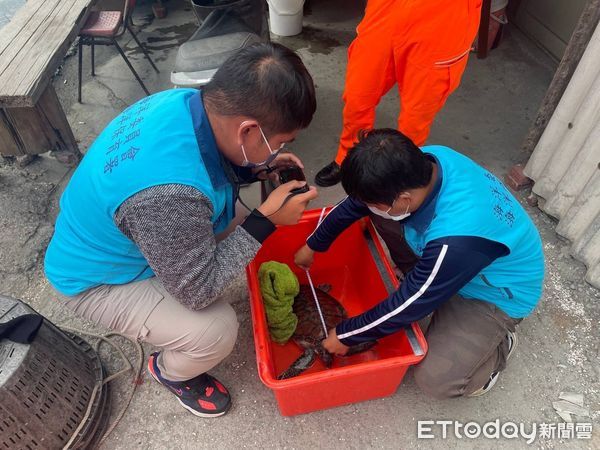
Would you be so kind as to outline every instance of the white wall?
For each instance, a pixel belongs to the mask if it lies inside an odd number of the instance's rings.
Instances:
[[[600,63],[600,24],[595,31],[577,68],[525,169],[525,173],[536,182],[532,190],[546,200],[541,207],[544,211],[560,220],[556,232],[572,241],[572,255],[585,263],[588,268],[586,280],[600,289]]]

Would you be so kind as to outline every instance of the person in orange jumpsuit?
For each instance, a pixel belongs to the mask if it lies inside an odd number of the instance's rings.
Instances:
[[[371,129],[374,125],[375,109],[382,97],[397,83],[400,97],[400,111],[397,128],[419,146],[424,144],[429,134],[431,125],[437,112],[442,108],[447,98],[459,85],[479,25],[482,0],[429,0],[425,1],[405,0],[368,0],[364,17],[357,28],[357,36],[348,49],[348,61],[344,94],[343,127],[336,159],[317,173],[315,181],[318,186],[332,186],[340,181],[340,164],[357,139],[359,131]]]

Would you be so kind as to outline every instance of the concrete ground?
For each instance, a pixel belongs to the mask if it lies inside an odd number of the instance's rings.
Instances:
[[[231,296],[241,324],[239,340],[233,353],[213,372],[231,388],[235,405],[227,416],[213,420],[198,419],[181,408],[173,397],[146,375],[121,423],[102,448],[106,449],[281,448],[525,448],[525,439],[442,439],[439,427],[434,440],[417,440],[417,420],[437,420],[523,422],[527,430],[535,423],[561,423],[551,404],[564,391],[583,393],[594,418],[578,418],[579,422],[594,422],[592,440],[538,438],[533,445],[538,448],[600,448],[600,357],[599,342],[600,294],[583,280],[585,268],[569,255],[569,245],[554,233],[555,220],[526,205],[542,235],[547,262],[544,298],[536,312],[518,327],[520,346],[495,388],[485,398],[438,401],[425,398],[414,384],[410,370],[396,393],[391,397],[290,418],[281,417],[272,393],[258,380],[249,308],[242,275]],[[513,27],[502,45],[484,61],[471,58],[462,83],[435,121],[429,142],[448,145],[470,156],[500,177],[512,165],[528,158],[518,150],[557,65]],[[92,325],[72,316],[58,304],[40,269],[44,251],[51,236],[59,195],[73,172],[46,155],[24,169],[8,162],[0,165],[0,289],[3,294],[21,298],[56,323],[97,331]],[[361,14],[360,2],[323,0],[312,2],[312,13],[306,17],[302,36],[276,39],[300,52],[317,85],[318,109],[314,120],[292,147],[302,157],[311,180],[317,170],[333,158],[341,123],[341,101],[347,48]],[[97,51],[97,77],[89,77],[89,49],[85,49],[84,103],[76,103],[77,57],[67,57],[54,83],[83,152],[105,126],[120,111],[144,95],[114,48],[102,48]],[[184,0],[168,1],[169,17],[155,21],[147,4],[139,6],[134,17],[135,26],[162,72],[156,75],[128,35],[120,41],[152,93],[170,88],[169,75],[178,47],[195,29],[194,16]],[[381,101],[376,125],[394,127],[399,103],[395,91]],[[339,186],[321,190],[315,207],[333,203],[344,194]],[[113,393],[113,417],[131,385],[125,380],[115,382]],[[257,192],[249,189],[242,194],[252,203]],[[116,360],[109,352],[104,356],[112,368]],[[521,202],[527,193],[518,193]]]

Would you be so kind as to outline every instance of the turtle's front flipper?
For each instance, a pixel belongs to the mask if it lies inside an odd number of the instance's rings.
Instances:
[[[316,355],[315,351],[311,348],[306,348],[303,354],[299,357],[283,372],[276,378],[279,380],[288,379],[299,375],[310,367],[314,363]]]
[[[365,342],[350,347],[348,351],[345,356],[349,356],[369,350],[377,344],[377,341],[368,341],[370,342]]]
[[[326,350],[322,345],[320,342],[316,347],[315,350],[318,355],[321,359],[324,364],[327,368],[331,368],[331,367],[333,363],[333,355]]]

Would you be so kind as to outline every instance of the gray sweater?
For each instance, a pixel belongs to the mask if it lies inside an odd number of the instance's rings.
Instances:
[[[132,196],[121,205],[115,214],[114,220],[119,229],[137,245],[155,274],[170,294],[189,309],[198,310],[209,305],[220,296],[255,256],[262,243],[275,229],[274,225],[256,210],[228,236],[220,242],[216,242],[211,219],[213,208],[209,199],[194,187],[176,184],[169,184],[151,187]]]

